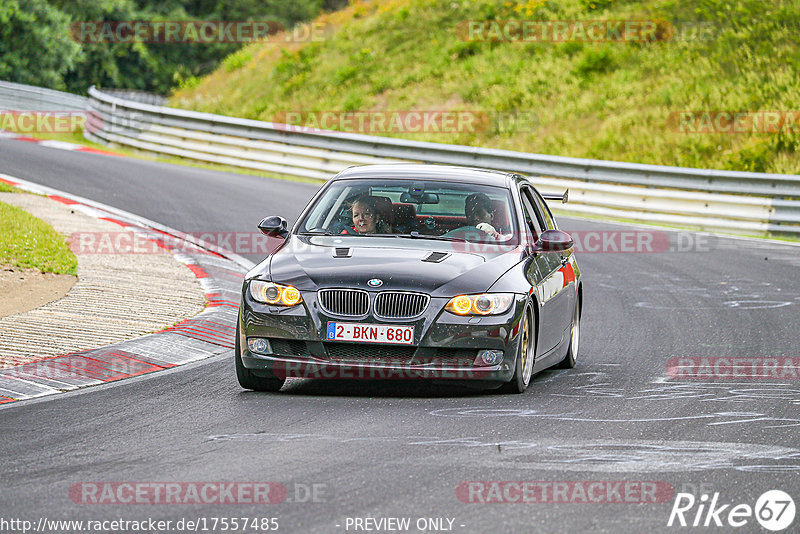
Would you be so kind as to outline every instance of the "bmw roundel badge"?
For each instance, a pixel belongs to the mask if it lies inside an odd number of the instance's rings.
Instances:
[[[374,288],[380,287],[383,283],[384,282],[380,279],[374,278],[369,280],[367,283],[370,287],[376,287]]]

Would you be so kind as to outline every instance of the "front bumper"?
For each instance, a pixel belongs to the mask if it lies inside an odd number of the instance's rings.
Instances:
[[[281,377],[360,379],[432,379],[478,381],[497,383],[510,381],[513,375],[520,336],[520,322],[525,306],[525,295],[519,295],[509,311],[498,316],[467,317],[457,316],[443,310],[448,299],[432,298],[426,311],[421,317],[411,320],[380,320],[370,315],[360,319],[344,318],[325,314],[317,303],[315,292],[302,292],[303,303],[290,309],[265,305],[254,300],[244,291],[240,316],[240,346],[243,365],[256,373]],[[412,325],[414,329],[413,345],[404,346],[327,341],[327,325],[329,321],[374,324]],[[504,360],[495,366],[473,365],[480,350],[502,350]],[[248,350],[247,339],[251,337],[267,338],[271,343],[271,354],[257,354]]]

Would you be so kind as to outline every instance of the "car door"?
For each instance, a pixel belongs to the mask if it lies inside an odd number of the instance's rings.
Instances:
[[[537,297],[542,306],[539,321],[539,347],[538,354],[543,353],[553,348],[558,342],[561,336],[558,317],[550,311],[554,308],[551,302],[550,291],[549,287],[553,286],[552,277],[553,272],[560,261],[555,253],[545,252],[535,252],[533,258],[529,261],[526,274],[532,285],[536,287]],[[533,195],[528,187],[524,186],[519,189],[527,229],[532,235],[531,243],[535,242],[543,231],[547,229],[543,216],[536,209]]]
[[[548,266],[550,270],[543,283],[548,301],[548,313],[552,314],[557,332],[554,347],[569,333],[576,296],[573,248],[563,251],[544,253],[548,257]],[[546,203],[539,193],[533,188],[526,188],[534,203],[534,208],[541,214],[544,226],[548,229],[557,229],[557,225]]]
[[[570,320],[571,303],[569,278],[575,279],[567,274],[571,268],[570,257],[571,252],[549,252],[539,251],[532,263],[536,265],[538,280],[536,289],[543,310],[539,318],[539,341],[543,352],[550,350],[561,342]],[[524,208],[532,213],[532,218],[539,230],[537,237],[542,231],[556,229],[555,221],[536,190],[531,187],[523,186],[520,191]]]

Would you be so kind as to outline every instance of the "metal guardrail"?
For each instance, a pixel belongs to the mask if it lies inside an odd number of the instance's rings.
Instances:
[[[324,180],[351,165],[409,161],[479,167],[519,172],[532,176],[543,191],[570,189],[570,203],[554,207],[563,212],[625,219],[643,222],[756,235],[786,234],[800,237],[800,176],[685,168],[572,158],[318,130],[171,108],[156,105],[161,100],[123,92],[114,93],[91,87],[88,100],[58,92],[0,82],[0,108],[4,107],[3,94],[23,104],[18,108],[31,110],[36,103],[85,102],[83,109],[88,111],[84,135],[92,141],[135,148],[147,152],[280,174]]]
[[[780,234],[800,234],[800,176],[698,169],[581,159],[318,130],[150,105],[123,100],[93,88],[89,90],[90,104],[97,122],[90,137],[98,141],[129,146],[152,152],[251,169],[323,180],[351,165],[407,161],[481,167],[512,171],[540,177],[537,181],[543,190],[570,189],[570,203],[556,208],[571,213],[621,218],[645,222],[759,235]]]
[[[82,112],[87,110],[89,98],[73,94],[37,87],[9,82],[0,81],[0,110],[29,111],[45,111]]]
[[[153,93],[141,91],[122,89],[105,89],[103,92],[112,96],[125,100],[130,100],[136,102],[158,106],[164,106],[167,102],[167,98],[163,96]]]

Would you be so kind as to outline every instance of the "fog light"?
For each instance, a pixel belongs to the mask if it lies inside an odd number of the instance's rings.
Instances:
[[[494,366],[502,363],[504,356],[502,351],[496,350],[483,350],[479,352],[474,365]]]
[[[272,353],[270,344],[268,340],[263,338],[248,338],[247,342],[249,350],[254,353],[265,354]]]

